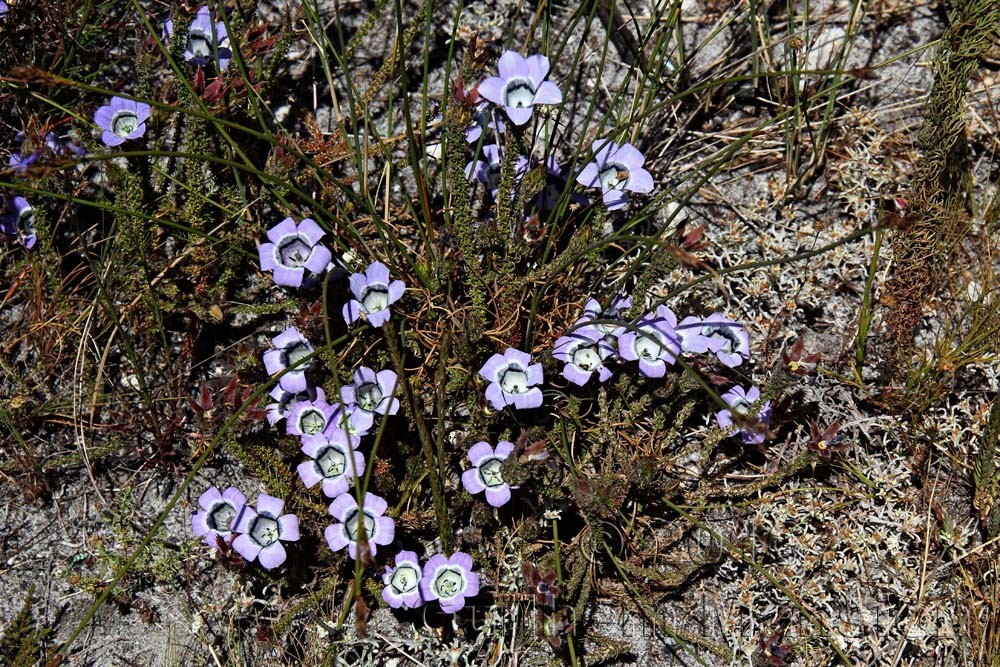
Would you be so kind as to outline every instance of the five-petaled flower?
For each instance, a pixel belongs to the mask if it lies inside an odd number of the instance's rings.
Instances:
[[[476,494],[484,491],[488,504],[499,508],[511,500],[511,488],[516,488],[504,481],[501,469],[503,463],[515,449],[514,444],[508,441],[500,441],[494,450],[487,442],[481,441],[472,446],[468,453],[468,458],[474,467],[463,472],[462,481],[464,488],[471,494]]]
[[[208,5],[200,8],[188,29],[183,56],[188,63],[204,67],[218,59],[218,66],[220,71],[225,71],[228,67],[232,54],[229,44],[228,33],[224,21],[212,22]],[[163,36],[165,40],[169,40],[173,33],[173,24],[172,19],[167,19],[164,25]]]
[[[479,375],[490,382],[486,390],[486,397],[495,410],[502,410],[507,404],[519,409],[538,408],[543,402],[542,390],[537,387],[543,380],[542,364],[531,364],[531,358],[529,354],[509,347],[503,354],[494,354],[479,371]]]
[[[302,436],[319,434],[326,430],[333,422],[335,415],[336,409],[327,402],[321,389],[317,389],[317,397],[312,400],[300,400],[290,404],[286,417],[286,432],[290,435]]]
[[[329,513],[338,521],[325,529],[324,535],[331,550],[338,551],[346,547],[351,558],[358,560],[358,546],[362,530],[367,539],[368,551],[372,557],[377,553],[376,545],[384,546],[392,543],[395,533],[395,524],[392,518],[384,516],[388,506],[387,502],[381,497],[371,493],[365,493],[362,503],[363,507],[359,509],[356,498],[351,493],[344,493],[337,497],[329,507]]]
[[[266,569],[270,570],[282,564],[286,559],[286,551],[280,541],[297,541],[299,537],[299,524],[295,514],[282,514],[284,501],[266,494],[259,494],[255,509],[246,504],[233,527],[233,532],[240,533],[233,541],[232,547],[249,562],[259,558],[260,564]]]
[[[349,437],[343,430],[334,430],[328,435],[308,435],[301,438],[302,445],[301,450],[311,459],[298,465],[297,470],[302,481],[307,488],[312,488],[316,483],[321,482],[323,494],[329,498],[335,498],[348,491],[352,480],[365,472],[365,460],[362,454],[354,450]]]
[[[716,313],[703,319],[700,334],[710,339],[709,351],[715,355],[721,363],[731,368],[737,367],[750,358],[750,350],[749,335],[742,325],[720,314]]]
[[[729,430],[735,425],[739,427],[729,435],[733,436],[740,435],[744,445],[764,443],[766,432],[766,427],[769,423],[771,414],[771,406],[770,401],[765,401],[758,410],[756,417],[750,414],[752,407],[760,400],[760,389],[753,385],[747,390],[740,386],[735,386],[720,397],[729,407],[716,413],[716,420],[720,428],[724,430]]]
[[[385,572],[382,576],[385,587],[382,593],[382,597],[390,607],[396,609],[403,607],[412,609],[422,605],[423,601],[420,591],[420,584],[422,576],[422,570],[416,552],[403,550],[396,555],[394,567],[386,566]]]
[[[603,364],[609,358],[615,355],[615,348],[606,338],[604,332],[595,325],[585,325],[575,329],[555,341],[552,357],[565,362],[562,373],[565,378],[576,385],[584,385],[596,372],[600,382],[604,382],[612,376],[612,371]]]
[[[246,503],[246,496],[233,486],[221,492],[213,485],[198,497],[198,502],[200,510],[192,514],[191,520],[193,533],[197,537],[203,537],[207,545],[212,548],[218,548],[220,539],[224,541],[231,536],[235,524]]]
[[[125,141],[142,137],[146,130],[146,122],[151,114],[151,108],[148,104],[115,96],[111,99],[109,104],[99,107],[95,113],[94,118],[95,123],[103,130],[101,140],[107,146],[112,147],[120,145]]]
[[[471,556],[462,552],[455,552],[449,559],[441,554],[436,554],[430,558],[423,568],[423,576],[420,583],[420,592],[426,602],[437,600],[445,613],[456,613],[464,607],[467,598],[475,597],[479,593],[480,583],[478,574],[472,572],[473,562]]]
[[[291,287],[302,286],[307,268],[313,274],[319,274],[327,268],[333,258],[330,250],[319,244],[320,239],[325,235],[325,231],[312,219],[307,218],[297,223],[289,216],[267,231],[269,242],[261,244],[258,249],[262,271],[272,271],[275,284]]]
[[[598,187],[602,190],[604,202],[609,211],[624,208],[627,201],[625,192],[649,193],[653,188],[653,181],[649,172],[643,168],[645,159],[642,153],[629,143],[619,146],[609,139],[598,139],[591,145],[595,156],[595,161],[587,164],[577,177],[577,182],[587,187]]]
[[[355,298],[343,306],[343,316],[348,325],[365,315],[370,325],[380,327],[388,321],[390,315],[389,306],[399,300],[403,295],[405,287],[401,280],[391,280],[388,267],[377,261],[367,267],[364,274],[354,273],[349,277],[350,288]]]
[[[624,331],[619,335],[619,353],[622,359],[639,362],[639,372],[646,377],[664,377],[667,365],[672,365],[680,351],[680,344],[668,318],[672,314],[666,306],[660,305],[655,312],[644,315],[636,324],[635,328]]]
[[[550,68],[548,57],[538,54],[526,58],[514,51],[505,51],[498,60],[499,77],[489,77],[480,83],[478,89],[480,96],[498,105],[503,106],[510,120],[516,125],[523,125],[530,119],[534,104],[558,104],[562,102],[562,93],[555,83],[545,80]]]
[[[384,415],[395,415],[399,408],[399,400],[393,396],[397,381],[397,376],[395,372],[387,369],[376,372],[368,367],[362,366],[355,370],[353,374],[353,384],[341,386],[341,399],[344,404],[351,405],[356,405],[359,410],[370,413],[378,413]]]
[[[305,370],[311,367],[311,361],[302,361],[314,352],[314,348],[302,334],[293,326],[273,338],[271,342],[274,348],[264,352],[263,359],[268,374],[273,375],[283,371],[287,371],[279,378],[279,386],[287,392],[295,394],[306,391],[307,385]]]
[[[34,222],[34,209],[24,197],[16,196],[11,198],[4,213],[0,217],[0,232],[17,236],[20,242],[25,248],[30,249],[34,246],[37,240],[37,235]]]

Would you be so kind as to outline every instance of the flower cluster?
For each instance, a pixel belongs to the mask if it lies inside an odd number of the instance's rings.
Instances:
[[[248,505],[244,494],[233,486],[221,492],[213,485],[198,498],[200,510],[192,514],[191,520],[193,533],[198,537],[202,537],[210,548],[230,547],[249,562],[258,560],[265,569],[273,569],[281,565],[287,556],[282,542],[299,541],[298,518],[293,514],[282,514],[284,501],[265,494],[259,495],[255,508]]]
[[[442,610],[447,613],[456,613],[465,607],[466,599],[478,595],[480,587],[479,575],[473,572],[473,559],[467,554],[459,551],[446,558],[443,554],[434,554],[422,568],[416,553],[411,551],[401,551],[396,556],[394,566],[387,566],[383,578],[384,587],[382,597],[391,608],[416,608],[427,602],[438,601]]]

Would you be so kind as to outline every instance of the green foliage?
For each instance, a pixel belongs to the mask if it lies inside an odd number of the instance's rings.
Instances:
[[[0,662],[11,667],[33,667],[41,662],[45,655],[45,649],[49,637],[52,633],[52,629],[44,626],[39,626],[34,619],[31,611],[34,600],[34,586],[30,586],[27,591],[21,608],[13,618],[9,619],[0,640]]]

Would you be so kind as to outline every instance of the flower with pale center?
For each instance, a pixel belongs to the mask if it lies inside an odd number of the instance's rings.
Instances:
[[[263,359],[268,374],[272,375],[286,371],[279,379],[279,385],[286,391],[292,393],[299,393],[305,391],[307,387],[305,371],[312,366],[312,361],[302,361],[315,351],[307,339],[293,326],[271,339],[273,348],[264,352]]]
[[[499,76],[487,78],[478,85],[478,92],[481,97],[503,107],[511,121],[516,125],[522,125],[528,122],[532,114],[533,106],[537,104],[558,104],[562,102],[562,93],[555,83],[545,80],[550,68],[548,57],[538,54],[526,58],[513,51],[505,51],[498,60]]]
[[[319,243],[325,232],[314,220],[307,218],[297,223],[289,216],[267,231],[268,242],[261,244],[258,248],[261,271],[273,271],[273,279],[276,284],[291,287],[300,287],[306,278],[306,270],[315,275],[322,273],[331,263],[332,255],[329,249]]]
[[[577,182],[586,187],[600,188],[603,194],[603,200],[608,210],[618,210],[627,204],[626,191],[641,193],[651,192],[654,184],[650,173],[643,168],[645,158],[641,152],[629,143],[619,146],[609,139],[598,139],[592,145],[595,161],[587,164],[577,177]]]
[[[750,349],[749,334],[742,325],[718,313],[715,313],[703,319],[700,334],[709,340],[709,351],[715,354],[721,363],[731,368],[737,367],[750,358]]]
[[[341,401],[347,405],[356,405],[359,410],[369,413],[377,413],[385,415],[395,415],[399,408],[399,400],[393,396],[397,383],[398,376],[394,371],[386,369],[377,372],[367,367],[362,366],[353,372],[353,384],[341,386]]]
[[[37,238],[34,209],[24,197],[14,196],[9,200],[6,211],[0,217],[0,232],[16,236],[20,242],[25,248],[30,249],[35,245]]]
[[[117,146],[128,140],[135,139],[143,136],[146,130],[146,122],[151,114],[151,107],[147,104],[119,97],[113,97],[108,105],[101,106],[94,114],[94,121],[103,131],[101,137],[102,142],[107,146],[112,147]]]
[[[462,552],[456,552],[449,558],[437,553],[429,559],[423,569],[423,576],[420,582],[420,592],[426,602],[437,600],[445,613],[456,613],[465,607],[466,599],[478,595],[480,588],[480,580],[478,574],[472,572],[473,562],[471,556]]]
[[[660,305],[657,310],[642,317],[634,327],[622,332],[618,338],[619,354],[623,360],[638,361],[640,373],[646,377],[663,377],[666,372],[666,367],[673,364],[680,353],[680,345],[674,330],[670,325],[668,313],[672,314],[666,306]]]
[[[532,364],[530,354],[509,347],[503,354],[494,354],[478,372],[481,376],[490,382],[486,390],[486,397],[495,410],[502,410],[507,404],[517,409],[526,409],[538,407],[542,404],[543,398],[541,390],[536,386],[543,382],[543,372],[541,364]]]
[[[569,381],[582,387],[596,372],[600,382],[604,382],[612,376],[612,371],[605,366],[604,361],[615,354],[615,347],[607,340],[603,331],[595,325],[578,326],[585,320],[581,319],[574,330],[556,340],[553,351],[553,357],[564,362],[563,375]]]
[[[344,431],[336,430],[329,434],[303,436],[301,450],[311,459],[298,465],[297,471],[306,488],[311,488],[321,481],[323,494],[329,498],[334,498],[346,492],[355,478],[365,472],[365,460],[362,454],[354,450],[349,437]]]
[[[219,71],[224,71],[228,68],[232,55],[226,26],[223,21],[212,22],[209,8],[206,4],[200,8],[189,26],[183,53],[186,62],[202,67],[206,67],[217,60]],[[173,34],[173,24],[172,19],[167,19],[164,25],[162,35],[165,41],[169,41]]]
[[[732,428],[735,422],[734,415],[739,415],[743,420],[756,421],[755,425],[742,426],[731,433],[732,436],[741,436],[743,444],[760,444],[764,442],[766,434],[766,426],[770,423],[771,411],[770,401],[765,401],[758,409],[755,420],[752,415],[753,406],[760,400],[761,395],[758,387],[752,386],[747,390],[740,386],[735,386],[720,397],[729,407],[716,413],[716,421],[721,429],[728,430]]]
[[[349,277],[350,288],[354,298],[343,306],[343,315],[346,323],[350,324],[364,316],[372,326],[381,327],[388,319],[390,315],[389,306],[401,298],[405,290],[404,283],[400,280],[391,280],[388,266],[376,261],[369,265],[363,274],[355,273]]]
[[[325,394],[321,388],[308,387],[302,392],[295,393],[286,391],[278,384],[271,389],[269,396],[275,401],[265,406],[265,416],[269,424],[273,426],[288,416],[291,406],[300,401],[314,401],[318,398],[325,403]]]
[[[232,533],[233,527],[246,502],[246,496],[233,486],[221,492],[213,485],[198,497],[199,511],[192,514],[192,529],[195,536],[202,537],[208,546],[212,548],[219,548],[219,538],[225,541]]]
[[[420,583],[422,576],[422,570],[416,552],[403,550],[396,555],[394,567],[386,566],[382,579],[385,586],[382,593],[382,597],[390,607],[396,609],[402,607],[412,609],[422,605],[423,601],[420,591]]]
[[[504,462],[514,450],[514,444],[508,441],[500,441],[494,450],[487,442],[481,441],[472,446],[468,453],[468,457],[473,467],[463,472],[462,481],[464,488],[471,494],[476,494],[484,491],[488,503],[495,507],[500,507],[511,500],[511,489],[517,489],[504,481],[501,468]]]
[[[386,546],[394,540],[395,526],[393,519],[383,516],[388,507],[387,502],[379,496],[365,492],[362,503],[363,507],[359,508],[355,497],[348,492],[337,497],[329,507],[329,512],[338,521],[325,529],[324,535],[331,550],[338,551],[346,547],[351,558],[358,560],[358,546],[362,529],[367,540],[367,547],[371,557],[376,555],[377,545]]]
[[[325,401],[325,397],[318,396],[313,400],[303,400],[297,401],[290,406],[286,420],[286,432],[290,435],[304,436],[309,435],[317,435],[324,432],[332,423],[335,413],[335,408]]]
[[[246,505],[238,518],[233,531],[239,534],[231,546],[249,562],[258,559],[263,567],[270,570],[282,564],[286,560],[287,554],[281,541],[297,541],[299,537],[298,518],[293,514],[282,514],[284,501],[266,494],[262,494],[257,498],[256,509]]]

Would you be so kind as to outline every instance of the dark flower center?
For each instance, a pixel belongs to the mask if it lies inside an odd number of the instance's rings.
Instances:
[[[389,294],[387,286],[383,285],[369,285],[364,290],[360,300],[366,311],[370,313],[385,310],[389,304]]]
[[[126,138],[135,131],[139,124],[138,117],[134,112],[126,110],[121,110],[116,112],[111,122],[111,128],[112,133],[122,138]]]
[[[502,486],[504,482],[501,471],[503,460],[498,458],[490,458],[479,465],[479,476],[485,486],[492,488]]]
[[[266,516],[258,516],[254,521],[249,534],[254,541],[262,547],[266,547],[278,541],[280,533],[278,522],[274,519]]]
[[[465,590],[465,580],[461,571],[454,568],[441,568],[437,573],[433,582],[433,590],[442,598],[451,598],[456,596]]]
[[[302,433],[309,435],[314,435],[320,432],[326,427],[327,421],[326,417],[320,410],[313,408],[308,408],[301,413],[299,420],[299,428]]]
[[[304,265],[309,258],[312,252],[312,246],[305,241],[301,236],[296,235],[282,239],[278,252],[282,264],[287,267],[298,268]]]
[[[232,521],[236,514],[235,508],[229,503],[223,502],[211,510],[207,518],[207,522],[210,529],[219,532],[225,532],[230,531]]]
[[[375,537],[376,525],[374,518],[366,513],[354,509],[349,513],[345,522],[345,530],[349,539],[357,543],[359,532],[359,521],[363,520],[364,529],[367,537],[369,540]]]
[[[362,410],[369,412],[373,412],[383,398],[383,394],[377,383],[371,382],[366,382],[356,389],[356,393],[357,403]]]
[[[506,84],[505,97],[505,105],[509,107],[518,108],[523,108],[533,105],[536,89],[532,82],[528,79],[520,77],[516,77],[508,80]]]
[[[572,364],[585,371],[592,371],[600,367],[602,363],[596,345],[581,345],[576,348],[572,354]]]
[[[330,478],[335,478],[339,477],[345,473],[347,465],[347,459],[344,452],[334,447],[330,447],[323,450],[315,461],[325,477]]]
[[[503,391],[510,394],[522,394],[528,392],[528,376],[526,371],[519,366],[512,364],[500,374],[499,384]]]
[[[404,595],[412,592],[416,590],[420,579],[415,568],[407,564],[399,565],[390,578],[390,586],[397,595]]]
[[[600,172],[599,177],[602,187],[606,190],[622,190],[627,186],[629,179],[629,171],[628,167],[620,163],[607,163],[602,171]]]

